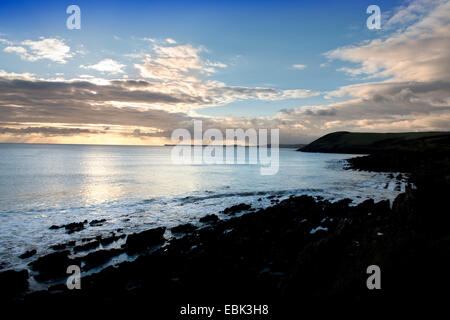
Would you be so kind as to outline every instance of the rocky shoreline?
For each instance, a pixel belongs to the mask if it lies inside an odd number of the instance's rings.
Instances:
[[[204,227],[187,224],[172,228],[172,233],[180,235],[169,240],[164,238],[165,228],[155,228],[126,236],[116,232],[107,237],[95,237],[77,245],[73,242],[54,246],[55,252],[38,258],[29,264],[37,275],[33,277],[38,281],[55,280],[48,290],[29,292],[29,271],[1,271],[2,298],[18,303],[87,303],[91,301],[134,303],[141,301],[159,306],[168,304],[175,306],[192,302],[212,303],[235,302],[280,305],[291,305],[288,301],[302,301],[303,305],[327,302],[364,303],[385,303],[393,299],[424,299],[425,291],[428,297],[439,298],[437,289],[446,285],[443,277],[448,269],[449,245],[450,235],[447,230],[449,206],[444,196],[449,189],[446,180],[437,185],[440,189],[423,187],[420,182],[417,189],[408,188],[396,198],[392,205],[387,200],[378,202],[367,200],[353,207],[351,198],[333,202],[309,196],[298,196],[280,201],[273,200],[274,206],[255,211],[245,203],[228,208],[223,212],[233,217],[226,220],[219,219],[217,215],[211,214],[200,219]],[[136,256],[135,260],[109,266],[99,272],[82,276],[82,290],[68,290],[64,281],[67,277],[66,270],[69,265],[80,265],[83,272],[100,266],[121,255]],[[381,292],[368,290],[366,286],[367,266],[379,265],[383,273],[383,288]],[[89,222],[54,227],[74,232]],[[72,253],[89,251],[85,256],[73,258]],[[111,244],[116,244],[113,248],[88,251]],[[364,160],[349,161],[354,168]],[[238,217],[232,216],[239,211],[249,211]],[[27,252],[24,257],[31,257],[35,253]]]

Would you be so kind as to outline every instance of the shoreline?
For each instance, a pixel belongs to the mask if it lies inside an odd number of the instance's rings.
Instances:
[[[20,229],[24,231],[25,241],[18,237],[7,242],[5,247],[1,251],[3,259],[3,270],[29,268],[25,265],[32,260],[25,260],[17,258],[28,250],[37,250],[37,254],[32,259],[52,253],[51,247],[67,242],[76,241],[77,246],[84,244],[83,240],[87,238],[94,238],[98,236],[109,237],[111,233],[123,236],[157,226],[165,226],[169,228],[188,222],[201,226],[198,220],[207,213],[217,213],[222,219],[229,216],[220,213],[229,206],[245,202],[257,210],[271,206],[278,200],[282,200],[294,195],[305,195],[318,196],[334,201],[347,197],[352,199],[356,203],[372,197],[376,201],[387,199],[393,200],[396,194],[404,190],[406,184],[405,179],[399,180],[392,175],[384,174],[358,173],[352,170],[345,170],[345,160],[336,159],[325,165],[338,177],[346,177],[360,176],[365,182],[352,190],[353,183],[347,183],[344,187],[338,184],[330,185],[330,189],[312,188],[306,188],[302,185],[297,189],[282,189],[276,185],[271,190],[265,189],[248,188],[243,191],[233,191],[226,189],[221,193],[207,191],[201,194],[183,195],[166,199],[156,198],[136,199],[133,203],[119,204],[120,209],[107,216],[108,209],[99,208],[99,211],[103,210],[101,214],[78,216],[72,214],[56,215],[54,220],[48,213],[48,218],[29,222],[31,227]],[[164,212],[171,213],[163,216],[155,211],[164,204]],[[32,234],[41,236],[27,236],[27,229]],[[78,256],[88,252],[77,252]],[[110,249],[104,246],[98,249]],[[169,231],[165,236],[171,236]],[[119,232],[115,231],[124,228]],[[95,220],[105,220],[99,222]]]
[[[409,189],[397,196],[391,207],[388,200],[380,201],[366,200],[355,206],[351,206],[351,198],[333,202],[305,195],[290,197],[270,207],[223,220],[210,214],[203,222],[208,226],[199,228],[189,224],[178,226],[176,231],[183,236],[166,241],[163,236],[165,228],[156,228],[130,235],[126,238],[97,239],[86,243],[106,241],[122,241],[120,248],[95,251],[87,254],[84,259],[71,259],[69,250],[75,250],[75,246],[62,248],[53,254],[38,258],[32,267],[46,278],[66,277],[65,270],[66,265],[81,263],[85,267],[94,267],[122,254],[136,255],[137,259],[111,266],[82,278],[83,289],[71,291],[62,283],[43,291],[26,292],[28,275],[21,272],[9,273],[3,297],[19,303],[79,302],[86,303],[93,299],[111,302],[151,301],[158,305],[167,303],[162,297],[170,296],[172,306],[198,301],[217,303],[229,299],[259,302],[268,301],[276,305],[290,300],[301,299],[305,302],[341,301],[344,297],[350,301],[380,301],[385,303],[401,294],[406,299],[429,292],[429,285],[421,280],[418,286],[409,285],[407,279],[419,270],[417,266],[405,272],[404,268],[408,263],[417,264],[417,257],[424,258],[419,261],[419,266],[424,269],[425,257],[430,259],[428,250],[438,254],[431,258],[439,260],[446,251],[428,228],[430,220],[420,212],[441,205],[442,199],[430,205],[430,190],[422,190],[420,182],[418,190]],[[365,267],[373,264],[382,265],[389,276],[382,296],[365,289]],[[227,209],[230,216],[248,208],[244,204]],[[392,263],[402,256],[405,247],[413,251],[412,257],[401,258],[399,265]],[[363,159],[349,161],[354,170]],[[415,248],[417,240],[424,241],[424,248]],[[414,172],[408,182],[414,182]],[[444,274],[437,271],[436,276]]]

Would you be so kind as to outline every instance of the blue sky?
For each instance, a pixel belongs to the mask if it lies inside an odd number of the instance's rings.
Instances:
[[[347,97],[339,94],[332,96],[328,94],[341,88],[364,83],[374,83],[395,78],[396,74],[379,72],[389,67],[374,63],[370,71],[356,72],[342,72],[343,68],[351,69],[364,64],[364,60],[355,56],[356,52],[349,52],[351,56],[343,56],[336,52],[332,59],[328,53],[347,47],[361,47],[368,43],[387,40],[409,26],[413,26],[443,2],[436,0],[432,7],[419,1],[376,1],[383,15],[382,24],[389,23],[390,19],[401,20],[397,26],[378,30],[369,30],[366,26],[366,9],[373,1],[349,1],[93,1],[0,1],[0,38],[5,39],[0,49],[0,69],[7,73],[31,73],[35,79],[51,79],[56,77],[63,81],[92,77],[106,79],[144,79],[143,72],[135,64],[143,64],[146,54],[155,59],[155,51],[165,47],[189,46],[194,49],[203,66],[210,65],[215,71],[196,73],[195,78],[211,88],[210,81],[216,81],[229,87],[268,88],[280,91],[281,98],[239,98],[222,97],[209,105],[204,103],[185,112],[199,116],[216,117],[272,117],[282,110],[300,110],[304,107],[324,106],[345,101]],[[70,48],[70,54],[62,62],[44,58],[23,57],[17,50],[26,41],[39,41],[43,39],[56,39]],[[81,9],[81,30],[67,30],[66,25],[66,7],[76,3]],[[104,72],[91,67],[105,59],[110,59],[122,67],[120,72]],[[300,98],[281,94],[286,90],[308,90],[318,94],[306,94]],[[418,2],[424,9],[413,11]],[[170,81],[166,79],[152,78],[152,81]],[[200,71],[195,67],[187,73]],[[145,68],[155,67],[153,62]],[[211,66],[217,63],[226,67]],[[409,14],[406,19],[402,10]],[[170,44],[166,39],[174,39]],[[304,68],[294,68],[301,64]],[[9,46],[17,49],[4,49]]]
[[[79,64],[90,64],[107,57],[126,63],[122,55],[145,49],[148,43],[137,40],[147,37],[159,39],[171,38],[180,43],[189,43],[208,48],[208,55],[231,66],[215,74],[213,78],[235,86],[253,86],[289,89],[305,88],[321,91],[333,90],[340,86],[353,83],[357,80],[335,70],[339,63],[320,68],[327,60],[323,53],[341,46],[356,43],[371,37],[378,32],[368,30],[365,25],[368,15],[365,11],[371,1],[247,1],[228,1],[220,3],[209,1],[76,1],[82,12],[82,30],[68,30],[65,25],[68,14],[64,11],[74,1],[2,1],[0,10],[1,32],[15,39],[36,39],[40,37],[62,37],[73,47],[81,45],[90,52],[64,65],[25,63],[17,56],[1,52],[1,59],[8,72],[31,72],[41,75],[61,72],[70,77],[88,73],[78,68]],[[210,115],[269,115],[283,108],[292,108],[300,105],[324,103],[323,96],[304,99],[261,103],[257,101],[236,102],[226,106],[206,108],[201,112]],[[291,67],[295,64],[307,65],[305,69],[299,71]],[[383,8],[390,10],[394,2],[384,2]],[[128,71],[138,76],[131,66]]]

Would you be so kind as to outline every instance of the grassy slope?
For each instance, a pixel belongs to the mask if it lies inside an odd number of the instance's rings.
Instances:
[[[340,132],[334,132],[326,135],[314,141],[308,145],[298,150],[308,152],[345,153],[352,153],[357,154],[370,153],[374,153],[382,151],[422,151],[450,149],[450,132],[418,132],[396,133],[362,133]]]

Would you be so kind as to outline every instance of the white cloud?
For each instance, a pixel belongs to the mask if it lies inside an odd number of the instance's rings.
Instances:
[[[302,70],[306,68],[307,66],[303,64],[296,64],[292,65],[293,68],[298,70]]]
[[[47,59],[55,62],[64,64],[68,61],[66,60],[70,58],[74,55],[70,51],[70,47],[64,43],[64,41],[59,39],[53,38],[47,38],[41,37],[40,40],[34,41],[30,40],[26,40],[14,45],[10,45],[4,48],[5,53],[6,52],[18,54],[23,60],[30,61],[35,61],[43,59]],[[13,44],[10,41],[9,44]]]
[[[394,12],[390,18],[389,16],[385,25],[386,28],[401,27],[402,25],[416,21],[422,17],[433,8],[432,7],[445,2],[441,0],[413,0],[415,1],[410,1],[408,5],[398,6],[400,7],[395,8]]]
[[[254,87],[243,87],[229,86],[222,82],[218,81],[207,80],[206,78],[217,71],[218,68],[225,68],[228,66],[221,62],[215,62],[202,58],[200,54],[207,51],[202,47],[195,47],[189,44],[172,46],[155,44],[149,54],[146,54],[143,61],[134,65],[139,71],[142,77],[153,81],[153,85],[151,90],[157,90],[166,93],[182,93],[186,95],[198,97],[202,102],[198,104],[191,104],[190,108],[199,108],[207,106],[222,105],[238,100],[251,99],[273,101],[277,100],[303,98],[321,94],[316,91],[300,89],[294,90],[281,90],[268,88]]]
[[[152,43],[156,42],[156,39],[155,38],[151,38],[145,37],[146,38],[142,38],[141,40],[146,41],[148,41]]]
[[[165,41],[170,44],[176,44],[177,43],[174,39],[170,38],[166,38]]]
[[[10,73],[0,69],[0,78],[11,79],[15,79],[28,80],[33,79],[34,75],[35,74],[29,73],[16,73],[12,72]]]
[[[346,67],[339,69],[354,76],[361,75],[367,75],[371,77],[389,77],[391,81],[420,81],[447,80],[450,72],[450,66],[448,58],[450,53],[450,2],[445,2],[433,8],[424,18],[404,29],[394,33],[385,39],[376,39],[364,44],[339,48],[325,54],[330,59],[338,59],[357,64],[357,67]]]
[[[115,74],[119,73],[123,73],[125,71],[121,70],[126,66],[124,64],[120,64],[120,63],[112,59],[107,58],[109,59],[104,59],[97,63],[97,64],[86,66],[82,65],[79,67],[86,69],[91,69],[99,71],[105,73]]]

